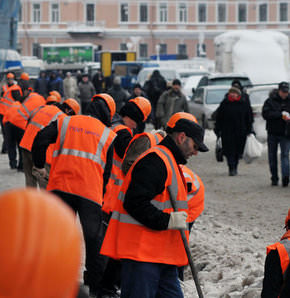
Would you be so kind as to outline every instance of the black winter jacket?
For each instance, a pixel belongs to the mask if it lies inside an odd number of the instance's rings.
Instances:
[[[129,214],[138,221],[147,227],[154,230],[167,230],[170,214],[163,212],[151,204],[151,200],[156,196],[164,191],[165,186],[165,182],[167,178],[167,169],[162,159],[155,153],[150,153],[138,161],[132,172],[132,179],[124,198],[124,207]],[[166,136],[160,144],[168,148],[172,153],[175,159],[178,164],[185,164],[186,162],[180,150],[170,136]]]
[[[290,98],[289,96],[284,100],[279,96],[277,88],[271,92],[271,93],[269,97],[265,102],[263,106],[262,113],[263,118],[266,120],[266,127],[268,134],[278,136],[284,136],[285,134],[286,127],[286,123],[287,122],[282,119],[282,111],[286,111],[290,113]]]
[[[252,110],[247,101],[242,99],[238,101],[231,102],[227,99],[228,94],[226,94],[224,99],[217,110],[216,114],[215,133],[219,136],[221,136],[222,142],[223,153],[226,157],[236,153],[241,156],[243,153],[247,135],[251,133],[252,129]]]

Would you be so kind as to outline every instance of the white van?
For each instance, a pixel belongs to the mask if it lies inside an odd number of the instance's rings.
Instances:
[[[168,83],[170,83],[175,79],[179,79],[180,81],[180,76],[177,70],[175,69],[170,68],[150,67],[144,67],[138,74],[137,79],[137,83],[138,83],[143,87],[146,81],[149,80],[154,70],[158,70],[160,73]]]
[[[44,64],[43,60],[39,59],[38,58],[33,56],[31,57],[26,56],[22,56],[21,59],[22,64],[23,68],[23,71],[29,74],[30,79],[36,79],[38,78],[41,71],[44,70]]]

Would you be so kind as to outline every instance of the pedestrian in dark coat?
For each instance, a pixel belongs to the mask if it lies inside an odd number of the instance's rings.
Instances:
[[[163,76],[160,74],[159,70],[154,70],[150,78],[144,85],[144,89],[151,103],[152,109],[152,118],[155,128],[156,129],[160,128],[160,126],[156,121],[155,117],[156,111],[157,102],[162,93],[167,90],[167,83]]]
[[[102,73],[100,69],[99,69],[95,75],[93,76],[92,81],[93,84],[95,88],[97,94],[102,92],[103,90],[103,86],[104,78]]]
[[[50,76],[48,83],[48,92],[53,91],[53,90],[57,91],[61,94],[62,98],[64,94],[63,89],[63,81],[61,77],[60,77],[56,71],[53,71]]]
[[[129,94],[123,89],[121,85],[121,80],[118,76],[114,78],[112,87],[108,90],[108,94],[112,96],[116,104],[116,112],[119,113],[122,107],[126,104]]]
[[[242,156],[243,153],[247,135],[251,133],[252,127],[252,112],[251,108],[246,101],[242,100],[241,91],[237,88],[231,87],[217,110],[215,128],[215,132],[217,136],[221,136],[222,142],[223,154],[226,156],[229,169],[229,175],[233,176],[237,175],[237,169],[239,160]]]
[[[290,140],[290,117],[282,115],[286,112],[290,113],[290,105],[289,86],[288,82],[280,82],[278,89],[274,89],[271,93],[269,97],[265,102],[263,106],[262,113],[263,118],[266,120],[266,128],[268,136],[267,140],[268,150],[268,158],[270,170],[271,174],[272,186],[277,186],[279,178],[278,171],[278,145],[280,146],[281,152],[281,166],[282,186],[287,187],[289,183],[289,162]]]
[[[35,81],[34,91],[38,93],[46,98],[48,94],[48,79],[45,72],[46,71],[42,71],[41,70],[39,78]]]

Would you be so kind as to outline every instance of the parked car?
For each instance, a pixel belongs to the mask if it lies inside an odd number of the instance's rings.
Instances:
[[[197,86],[200,80],[203,76],[204,75],[194,75],[192,76],[191,76],[186,79],[184,84],[182,88],[182,91],[186,96],[189,101],[195,92]]]
[[[146,81],[149,80],[154,70],[159,70],[160,73],[168,83],[170,83],[175,79],[180,79],[180,76],[177,70],[176,69],[168,68],[150,67],[145,67],[139,72],[137,78],[137,82],[143,87]]]
[[[267,138],[266,126],[266,122],[263,118],[261,114],[262,112],[262,108],[265,101],[269,96],[269,94],[274,88],[278,88],[278,85],[265,85],[261,86],[258,86],[249,88],[246,90],[249,96],[253,112],[254,119],[253,128],[253,129],[256,134],[257,139],[261,142],[266,142]]]
[[[215,74],[212,74],[203,76],[200,80],[197,87],[198,88],[205,86],[220,85],[225,85],[230,86],[232,82],[234,79],[238,79],[241,83],[243,87],[248,87],[252,86],[252,83],[250,79],[247,75],[243,74],[231,73],[219,73]]]
[[[198,121],[202,126],[204,128],[214,129],[214,121],[212,118],[212,113],[216,110],[223,99],[225,95],[229,89],[229,85],[222,85],[220,86],[206,86],[197,88],[195,93],[192,98],[189,102],[189,106],[190,112],[196,117]]]
[[[200,78],[205,75],[207,75],[210,73],[204,70],[195,69],[189,68],[180,68],[182,69],[177,69],[177,71],[179,74],[182,85],[183,87],[187,81],[189,77],[196,76],[200,77]]]

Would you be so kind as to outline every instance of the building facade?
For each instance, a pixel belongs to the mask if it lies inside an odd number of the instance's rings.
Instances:
[[[290,1],[272,0],[134,0],[21,0],[22,6],[19,14],[18,33],[18,48],[22,55],[40,55],[39,50],[40,44],[69,43],[92,43],[104,50],[136,50],[138,58],[143,59],[155,54],[175,54],[186,55],[190,58],[205,55],[210,59],[214,59],[214,49],[213,40],[215,36],[228,30],[243,30],[247,29],[264,30],[269,29],[278,30],[290,36]]]

